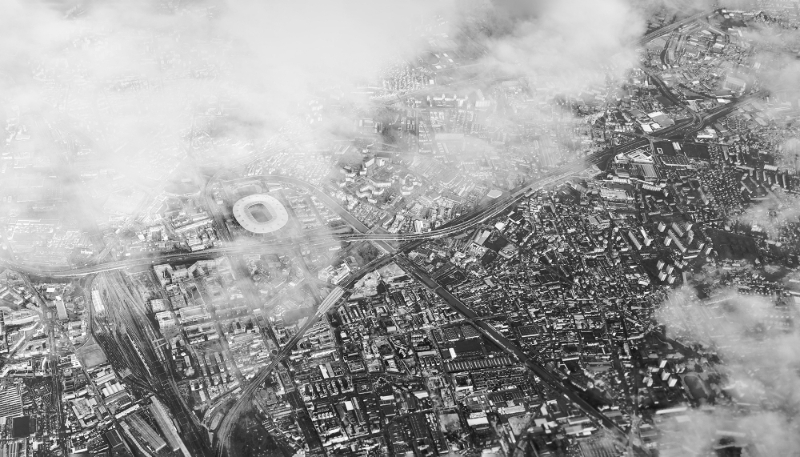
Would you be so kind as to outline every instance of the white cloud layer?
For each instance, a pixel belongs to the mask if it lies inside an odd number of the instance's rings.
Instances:
[[[718,290],[717,298],[709,301],[698,301],[691,290],[683,289],[674,292],[659,311],[658,320],[667,327],[667,335],[685,343],[702,343],[707,351],[716,352],[723,362],[712,367],[723,374],[726,381],[720,385],[733,401],[721,399],[712,410],[690,410],[688,422],[667,426],[664,441],[673,451],[664,455],[701,455],[699,451],[708,450],[730,432],[743,435],[740,445],[750,444],[757,447],[761,455],[796,455],[800,448],[800,429],[796,420],[800,407],[800,330],[796,326],[785,328],[782,323],[785,315],[797,319],[798,313],[793,304],[780,311],[768,297],[741,295],[732,291]]]

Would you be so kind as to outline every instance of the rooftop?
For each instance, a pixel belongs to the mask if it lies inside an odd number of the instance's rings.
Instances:
[[[266,194],[255,194],[243,198],[237,201],[233,207],[233,213],[235,218],[240,225],[249,232],[261,234],[273,232],[282,228],[288,221],[288,214],[284,206],[275,198]]]

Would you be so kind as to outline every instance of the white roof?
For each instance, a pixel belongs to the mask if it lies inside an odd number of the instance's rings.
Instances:
[[[238,223],[244,228],[251,232],[260,234],[273,232],[283,227],[288,221],[288,214],[284,206],[275,198],[266,194],[254,194],[241,199],[234,204],[233,210],[233,214]],[[248,210],[252,206],[258,204],[262,205],[270,212],[271,220],[264,222],[260,222],[256,220]]]

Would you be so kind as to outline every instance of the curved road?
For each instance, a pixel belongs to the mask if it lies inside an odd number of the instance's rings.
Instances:
[[[162,255],[155,259],[148,257],[104,262],[82,267],[54,267],[31,264],[0,258],[0,265],[28,274],[56,278],[85,276],[89,274],[132,267],[150,265],[156,262],[187,262],[226,255],[238,254],[300,244],[326,244],[332,239],[343,241],[418,241],[450,236],[473,227],[501,213],[530,191],[540,189],[571,177],[618,154],[631,151],[649,144],[649,138],[641,138],[593,154],[584,160],[579,160],[561,166],[488,206],[425,233],[365,233],[367,228],[322,191],[311,184],[295,178],[276,175],[264,175],[267,179],[296,184],[311,189],[328,204],[360,233],[346,234],[323,234],[315,236],[285,238],[265,244],[255,242],[251,244],[229,243],[219,247],[191,253],[175,253]],[[765,95],[766,91],[759,91],[686,121],[656,132],[659,137],[676,136],[699,131],[705,126],[730,113],[740,104],[751,99]]]
[[[186,262],[225,255],[274,250],[299,244],[325,245],[330,244],[331,238],[342,241],[399,241],[418,242],[453,235],[472,228],[505,211],[528,193],[569,178],[607,160],[617,154],[631,151],[648,145],[652,138],[641,138],[596,153],[583,160],[579,160],[562,166],[485,207],[426,233],[412,233],[392,234],[368,233],[367,227],[319,189],[301,180],[285,176],[265,175],[265,179],[285,182],[310,189],[324,202],[360,233],[332,235],[328,234],[288,238],[268,243],[236,244],[232,243],[200,252],[167,254],[155,258],[139,258],[105,262],[83,267],[71,268],[44,267],[0,259],[0,265],[36,276],[55,277],[76,277],[106,271],[149,265],[159,262]],[[217,433],[218,441],[217,451],[221,454],[230,445],[231,431],[235,421],[248,404],[249,399],[279,363],[286,357],[308,329],[322,316],[319,312],[303,326],[298,332],[243,390],[233,408],[227,412]],[[696,132],[717,119],[730,113],[739,104],[751,98],[761,96],[764,92],[758,92],[701,115],[693,114],[693,118],[656,132],[652,137],[676,136]],[[386,256],[361,270],[346,281],[343,287],[347,288],[359,277],[379,265],[391,260],[395,256]],[[674,97],[661,79],[653,78],[661,90]],[[327,303],[330,307],[336,303]]]
[[[279,241],[273,241],[268,244],[255,243],[230,243],[223,246],[192,253],[175,253],[162,255],[154,259],[149,257],[104,262],[84,267],[54,267],[29,264],[0,258],[0,266],[39,276],[54,277],[76,277],[104,271],[117,270],[131,267],[150,265],[156,262],[181,261],[185,262],[212,257],[250,252],[254,250],[271,249],[281,246],[290,246],[299,244],[330,243],[331,238],[343,241],[414,241],[430,239],[451,235],[468,229],[502,212],[531,190],[539,189],[575,175],[606,159],[611,153],[611,149],[593,154],[585,161],[578,161],[562,166],[487,207],[455,220],[445,225],[425,233],[401,233],[395,234],[369,233],[335,234],[324,233],[320,236],[283,238]],[[637,140],[616,148],[615,153],[625,149],[632,150],[647,144],[647,140]],[[312,185],[293,178],[270,176],[271,179],[281,178],[287,182],[294,181],[316,190]],[[367,229],[362,223],[356,221],[355,229]],[[354,217],[348,216],[348,222]]]
[[[646,138],[641,138],[619,146],[594,154],[584,162],[580,161],[562,166],[541,179],[528,184],[488,207],[425,234],[372,234],[363,232],[366,227],[358,221],[354,226],[363,233],[358,234],[340,236],[339,239],[350,239],[365,240],[369,239],[415,241],[436,238],[460,232],[483,222],[506,210],[529,192],[547,186],[574,175],[604,161],[614,154],[631,151],[648,145],[650,140]],[[231,432],[238,418],[249,406],[250,397],[267,378],[280,361],[289,354],[292,347],[299,342],[306,330],[312,326],[322,315],[318,312],[281,350],[277,357],[267,366],[262,369],[257,376],[245,389],[226,415],[217,431],[217,455],[222,456],[226,449],[230,449]],[[547,370],[537,364],[516,347],[511,344],[489,326],[479,327],[491,339],[518,358],[553,388],[578,404],[585,411],[611,430],[624,437],[619,426],[587,403],[564,385]],[[692,120],[659,131],[659,135],[675,135],[696,132],[715,119],[732,111],[736,104],[747,100],[743,99],[700,116],[693,116]],[[349,222],[352,216],[329,197],[312,185],[290,177],[266,175],[267,179],[279,180],[311,189],[324,197],[322,201],[335,203],[330,207],[337,208],[343,218]],[[442,287],[434,287],[437,293],[444,296],[448,302],[468,318],[472,317],[472,311]],[[364,268],[359,275],[350,278],[343,286],[347,289],[358,277],[373,268]],[[430,279],[416,271],[414,275],[430,286]],[[413,272],[413,267],[408,263],[405,269]],[[395,256],[387,256],[383,261],[395,259]]]
[[[336,202],[311,184],[290,177],[267,175],[266,179],[279,180],[311,189],[357,230],[362,233],[333,235],[335,239],[347,241],[419,241],[452,235],[469,229],[505,211],[528,193],[567,179],[604,161],[616,154],[647,146],[650,140],[646,138],[641,138],[594,154],[586,159],[567,164],[520,188],[490,205],[429,232],[420,234],[412,233],[392,234],[364,233],[366,226],[356,220]],[[38,276],[57,277],[73,277],[132,267],[150,265],[156,262],[184,262],[226,255],[275,249],[300,243],[322,244],[330,243],[331,235],[325,234],[323,239],[312,237],[295,237],[265,244],[233,244],[194,253],[180,253],[164,255],[157,258],[141,258],[107,262],[85,267],[73,268],[52,268],[29,265],[2,259],[0,265]],[[235,419],[247,405],[247,399],[269,375],[274,368],[301,338],[305,332],[318,319],[311,319],[289,342],[274,359],[244,390],[235,405],[226,415],[218,434],[219,440],[218,452],[229,446],[230,431]],[[698,131],[706,125],[729,113],[739,104],[751,98],[761,96],[763,92],[758,92],[700,116],[657,132],[659,136],[684,134]]]

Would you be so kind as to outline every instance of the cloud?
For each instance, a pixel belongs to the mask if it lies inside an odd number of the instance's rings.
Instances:
[[[198,166],[226,166],[267,143],[291,120],[303,114],[297,106],[332,87],[349,94],[356,83],[376,78],[386,66],[420,51],[419,27],[437,12],[446,12],[453,7],[448,1],[391,3],[308,0],[296,2],[200,2],[192,3],[119,1],[72,4],[65,2],[2,0],[0,20],[0,96],[11,139],[2,150],[17,163],[27,157],[36,168],[48,162],[60,171],[55,185],[69,188],[68,194],[76,196],[70,205],[96,207],[109,193],[126,185],[156,191],[171,175],[196,175]],[[16,129],[26,131],[15,138]]]
[[[753,443],[763,455],[793,455],[800,447],[800,431],[796,420],[800,407],[800,330],[786,323],[798,318],[797,311],[792,304],[778,308],[770,298],[753,295],[741,295],[732,290],[718,289],[710,300],[699,301],[692,291],[684,288],[673,293],[658,312],[657,320],[666,326],[668,336],[684,343],[701,343],[706,354],[717,354],[722,362],[704,367],[706,374],[718,372],[722,380],[715,386],[726,392],[725,396],[717,395],[714,409],[693,410],[689,414],[689,422],[667,424],[662,445],[677,451],[663,455],[684,455],[687,450],[709,449],[730,432],[744,434],[740,444]]]
[[[744,39],[752,45],[751,62],[755,68],[754,73],[760,86],[769,92],[771,103],[763,106],[764,113],[775,119],[780,128],[780,136],[773,133],[766,135],[768,141],[773,143],[766,151],[776,158],[776,164],[780,169],[794,170],[797,165],[797,157],[800,152],[800,139],[796,114],[800,108],[800,87],[797,83],[800,79],[800,31],[781,22],[771,20],[774,16],[767,11],[755,20],[748,22],[748,27],[740,28]],[[786,222],[796,222],[800,213],[800,202],[793,195],[785,194],[779,190],[765,201],[750,206],[740,218],[744,222],[758,224],[774,237]]]
[[[800,220],[800,200],[793,194],[786,193],[778,189],[764,200],[750,206],[738,218],[739,221],[766,233],[769,238],[774,240],[779,239],[782,234],[782,230],[789,224],[798,223]]]
[[[794,456],[800,446],[800,436],[796,427],[782,414],[773,412],[761,411],[741,416],[732,410],[718,409],[713,412],[692,410],[687,414],[688,421],[681,426],[676,426],[665,429],[664,433],[673,441],[658,454],[664,457],[679,457],[715,455],[726,455],[713,453],[713,449],[722,448],[727,443],[750,450],[748,454],[741,455],[776,456]]]
[[[506,74],[528,77],[535,88],[550,88],[568,95],[575,95],[593,84],[602,83],[606,76],[619,77],[637,64],[638,40],[645,32],[645,18],[637,8],[628,1],[618,0],[599,2],[584,0],[569,2],[547,0],[533,3],[535,7],[522,6],[522,2],[508,2],[510,13],[516,13],[521,9],[526,12],[521,16],[515,15],[508,19],[514,23],[509,31],[498,38],[490,37],[487,41],[489,52],[484,62],[495,70]]]
[[[800,77],[800,31],[792,27],[788,27],[780,22],[773,22],[771,18],[764,20],[760,19],[750,23],[748,27],[742,29],[743,37],[753,44],[753,56],[752,60],[760,66],[757,72],[761,84],[770,91],[772,96],[784,101],[797,103],[800,98],[800,87],[796,84]],[[773,16],[766,12],[761,17],[772,18]]]
[[[378,2],[365,0],[321,0],[238,2],[219,0],[90,2],[1,0],[0,31],[0,94],[10,140],[0,147],[15,164],[29,162],[40,176],[58,176],[47,181],[52,193],[66,198],[65,211],[107,218],[118,200],[108,200],[111,193],[141,192],[152,198],[170,179],[187,178],[203,183],[205,171],[221,169],[261,153],[278,139],[290,139],[305,164],[308,146],[343,136],[356,119],[372,109],[354,89],[379,82],[387,67],[427,53],[432,30],[443,33],[465,47],[472,44],[477,56],[461,88],[485,89],[502,77],[522,77],[531,95],[528,114],[544,123],[587,124],[584,119],[553,107],[554,95],[576,96],[592,86],[620,79],[637,63],[637,40],[646,28],[646,14],[638,2],[623,0],[562,2],[503,0]],[[306,121],[309,99],[326,98],[325,118],[310,127]],[[518,123],[514,111],[492,113],[486,124],[512,126]]]

